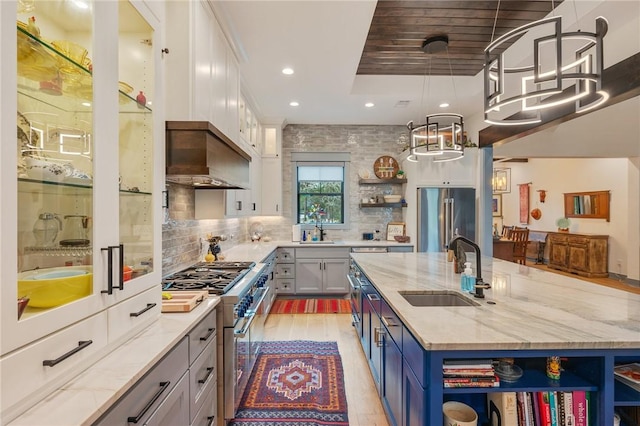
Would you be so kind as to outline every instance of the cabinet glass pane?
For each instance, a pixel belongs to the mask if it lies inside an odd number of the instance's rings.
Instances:
[[[154,85],[153,30],[132,5],[127,1],[119,1],[119,78],[120,82],[119,147],[120,195],[119,199],[120,239],[124,246],[124,266],[132,269],[131,274],[125,273],[125,280],[151,272],[153,267],[153,208],[152,199],[153,177],[153,125],[152,104],[154,97]]]
[[[92,258],[93,174],[93,121],[92,108],[93,96],[91,67],[93,10],[91,2],[83,2],[20,0],[17,6],[17,62],[18,102],[17,106],[18,206],[18,298],[28,298],[28,303],[21,319],[93,294]]]

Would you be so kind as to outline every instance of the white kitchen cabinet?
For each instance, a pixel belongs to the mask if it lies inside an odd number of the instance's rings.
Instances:
[[[0,2],[3,37],[0,44],[3,58],[0,85],[3,101],[0,107],[0,134],[3,141],[15,141],[17,125],[18,142],[2,144],[0,181],[4,208],[0,216],[0,272],[2,279],[1,357],[3,395],[13,394],[11,398],[2,398],[3,421],[14,417],[56,385],[58,377],[50,372],[36,377],[38,392],[31,394],[12,391],[23,386],[22,378],[11,375],[5,366],[20,352],[24,369],[44,370],[39,345],[61,338],[79,348],[66,362],[51,368],[65,371],[65,381],[159,316],[160,292],[145,292],[156,287],[160,279],[161,239],[160,195],[164,185],[160,177],[163,166],[163,103],[159,74],[162,38],[160,21],[144,2],[93,2],[89,8],[78,12],[71,1],[35,1],[33,10],[23,10],[24,2]],[[25,295],[30,300],[19,318],[17,300]],[[156,303],[132,321],[129,314],[136,313]],[[38,28],[25,22],[33,15]],[[133,270],[123,275],[125,265]],[[77,343],[91,341],[88,347]],[[56,352],[69,345],[58,345]]]
[[[170,53],[165,57],[166,73],[166,97],[171,100],[167,105],[167,119],[176,121],[191,120],[209,121],[234,142],[239,143],[239,68],[237,60],[208,1],[193,1],[166,2],[167,22],[167,47]]]
[[[296,294],[343,294],[348,292],[349,288],[347,277],[349,266],[349,248],[343,248],[337,249],[331,248],[301,248],[296,250],[296,268],[295,272],[296,282]]]
[[[230,190],[225,190],[225,217],[229,218],[236,217],[243,217],[261,215],[262,184],[261,180],[262,176],[262,160],[255,149],[251,148],[248,151],[251,156],[250,169],[250,187],[246,189]]]
[[[475,186],[475,182],[477,166],[477,149],[473,148],[467,148],[464,152],[464,156],[458,160],[446,162],[433,162],[431,157],[422,158],[416,163],[408,163],[415,172],[411,171],[407,171],[409,180],[416,180],[417,186],[467,186],[471,187]],[[407,166],[406,160],[403,166]]]
[[[267,216],[281,216],[283,203],[282,194],[282,171],[281,150],[282,128],[281,124],[266,124],[262,126],[263,142],[262,169],[262,194],[261,201],[262,207],[261,214]]]

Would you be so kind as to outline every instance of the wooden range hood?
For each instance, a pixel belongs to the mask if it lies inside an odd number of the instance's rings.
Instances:
[[[251,157],[212,124],[205,121],[166,121],[166,181],[187,185],[191,185],[199,189],[247,189],[250,185],[250,165]]]

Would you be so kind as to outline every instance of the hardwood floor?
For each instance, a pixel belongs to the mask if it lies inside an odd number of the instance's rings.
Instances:
[[[265,340],[302,340],[333,341],[337,342],[342,361],[345,378],[345,390],[348,407],[349,424],[355,426],[388,426],[389,424],[385,415],[365,358],[354,329],[351,324],[351,314],[273,314],[268,316],[265,326]]]
[[[613,278],[591,278],[583,277],[573,274],[549,268],[545,265],[537,264],[527,261],[526,265],[531,267],[558,274],[572,277],[591,282],[595,284],[606,286],[633,293],[640,294],[640,287],[635,286]]]

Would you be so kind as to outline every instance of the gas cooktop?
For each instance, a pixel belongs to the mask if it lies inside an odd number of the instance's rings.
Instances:
[[[255,264],[254,262],[216,262],[212,263],[200,262],[182,271],[169,275],[162,280],[162,289],[175,291],[184,290],[208,290],[210,294],[220,295],[227,292],[239,281],[246,275]]]

